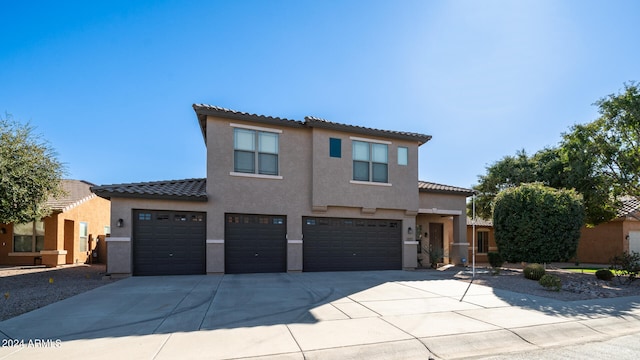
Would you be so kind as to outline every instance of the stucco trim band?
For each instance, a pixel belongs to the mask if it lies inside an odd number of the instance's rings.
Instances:
[[[108,237],[104,240],[107,242],[130,242],[132,238],[128,237]]]
[[[206,242],[208,244],[224,244],[225,242],[225,240],[223,239],[207,239]]]
[[[67,254],[67,250],[41,250],[40,253],[42,255],[65,255]]]
[[[421,213],[426,214],[430,214],[451,215],[462,215],[462,211],[460,210],[452,210],[440,209],[436,208],[426,209],[420,208],[418,212]]]
[[[404,244],[407,245],[417,245],[420,243],[417,241],[404,241]]]
[[[303,240],[288,240],[288,242],[287,240],[288,244],[302,244],[303,242]]]

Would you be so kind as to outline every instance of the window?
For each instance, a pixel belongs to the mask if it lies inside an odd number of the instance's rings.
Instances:
[[[398,147],[398,165],[404,165],[404,166],[408,165],[408,148],[406,147]]]
[[[480,253],[488,253],[489,249],[489,232],[487,231],[478,231],[477,234],[477,252]]]
[[[88,247],[88,224],[85,222],[81,222],[79,223],[80,227],[79,248],[80,253],[81,252],[86,252]]]
[[[362,141],[353,141],[353,180],[360,181],[364,181],[384,183],[388,183],[388,144],[370,143]]]
[[[44,224],[41,220],[22,224],[14,224],[13,231],[14,246],[13,251],[16,252],[38,252],[44,248]]]
[[[330,138],[330,157],[341,158],[341,139],[337,138]]]
[[[277,133],[238,128],[234,128],[234,171],[241,173],[248,173],[268,175],[278,175],[278,159],[279,137]]]

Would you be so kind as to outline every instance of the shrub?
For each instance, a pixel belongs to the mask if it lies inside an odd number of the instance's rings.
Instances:
[[[560,291],[561,289],[561,280],[558,276],[550,274],[545,274],[540,278],[539,283],[544,287],[549,290],[556,291]]]
[[[615,256],[612,260],[612,264],[611,268],[615,270],[617,274],[622,275],[627,275],[628,277],[627,283],[636,280],[640,271],[640,253],[635,252],[629,253],[625,251],[622,255]]]
[[[488,260],[492,268],[500,268],[504,263],[504,261],[499,253],[495,252],[490,252],[486,255],[488,255]]]
[[[610,270],[606,269],[600,269],[595,272],[595,276],[599,279],[601,280],[610,281],[612,280],[614,275],[613,274]]]
[[[550,263],[556,261],[565,261],[575,256],[577,248],[584,217],[584,208],[580,197],[574,190],[561,190],[551,188],[538,184],[526,184],[501,191],[494,200],[493,219],[496,243],[504,260],[508,262]]]
[[[525,278],[538,281],[539,280],[544,276],[546,271],[545,270],[542,264],[533,263],[535,264],[528,264],[524,269],[524,274]]]

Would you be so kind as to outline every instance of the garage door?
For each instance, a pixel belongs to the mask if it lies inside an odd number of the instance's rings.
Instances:
[[[629,234],[629,251],[627,252],[631,253],[635,252],[640,253],[640,231],[630,231]]]
[[[176,275],[199,274],[205,273],[206,219],[206,214],[199,212],[185,212],[146,210],[133,210],[133,275]]]
[[[364,270],[396,270],[402,267],[401,221],[394,220],[351,219],[337,218],[303,217],[303,271],[341,271]]]
[[[287,249],[286,230],[286,216],[235,214],[226,214],[225,233],[225,273],[255,273],[286,272],[286,253]]]

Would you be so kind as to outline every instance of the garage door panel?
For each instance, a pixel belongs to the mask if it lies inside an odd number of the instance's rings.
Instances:
[[[352,219],[347,219],[304,217],[303,222],[303,231],[304,235],[303,248],[304,255],[303,266],[303,271],[340,271],[401,269],[402,264],[401,229],[401,222],[396,220]]]
[[[133,237],[134,275],[174,275],[201,274],[205,273],[206,252],[206,223],[202,221],[205,217],[205,213],[152,210],[134,210],[134,232]]]
[[[225,273],[251,273],[282,272],[286,271],[286,217],[273,215],[231,214],[226,214],[225,235]]]

